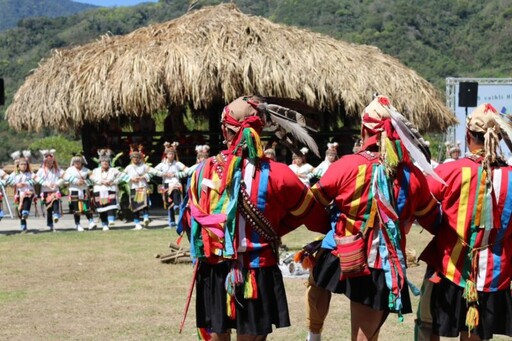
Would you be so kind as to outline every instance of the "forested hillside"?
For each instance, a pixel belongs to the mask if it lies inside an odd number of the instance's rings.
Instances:
[[[31,17],[55,17],[66,16],[91,9],[96,8],[96,6],[81,3],[77,3],[70,0],[0,0],[0,31],[7,29],[16,27],[17,22],[21,19]]]
[[[512,1],[508,0],[451,0],[412,1],[406,0],[360,0],[236,0],[235,2],[243,12],[266,17],[275,22],[298,26],[327,34],[353,43],[375,45],[384,52],[396,57],[435,85],[443,92],[445,77],[512,77],[512,65],[509,60],[512,53],[510,38],[512,34]],[[52,49],[84,43],[96,39],[104,34],[125,34],[137,28],[153,23],[167,21],[184,14],[192,3],[195,8],[224,2],[219,0],[160,0],[160,3],[118,8],[100,8],[60,18],[29,18],[19,21],[16,28],[0,32],[0,76],[5,79],[8,104],[30,70],[36,67],[41,58],[47,57]],[[0,148],[0,162],[5,159],[6,152],[13,143],[12,134],[8,129],[5,122],[0,122],[0,135],[5,143]],[[0,13],[4,13],[4,6],[11,1],[22,1],[36,8],[38,3],[70,3],[63,0],[0,0]],[[2,106],[0,116],[6,110]],[[17,135],[17,144],[21,135]]]

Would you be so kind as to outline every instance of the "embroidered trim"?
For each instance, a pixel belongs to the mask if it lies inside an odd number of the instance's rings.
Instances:
[[[251,202],[249,197],[245,189],[245,185],[242,181],[241,186],[241,192],[242,196],[238,202],[238,206],[241,214],[260,236],[271,242],[280,243],[280,238],[273,229],[271,224],[268,220],[258,208]]]
[[[362,156],[368,160],[374,160],[379,158],[379,153],[377,152],[371,152],[367,150],[365,150],[357,153],[357,154]]]

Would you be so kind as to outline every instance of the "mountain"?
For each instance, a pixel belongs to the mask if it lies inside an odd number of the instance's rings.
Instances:
[[[90,4],[103,7],[129,6],[132,6],[144,3],[157,2],[159,1],[157,0],[72,0],[76,2],[77,2]]]
[[[0,31],[7,29],[16,27],[17,22],[22,19],[32,17],[57,17],[66,16],[80,12],[96,8],[96,6],[74,2],[70,0],[0,0]]]
[[[444,91],[446,77],[479,77],[512,78],[512,72],[510,35],[512,30],[512,2],[500,0],[434,0],[426,1],[394,0],[364,1],[342,0],[236,0],[235,2],[242,12],[265,17],[277,23],[292,25],[323,33],[352,43],[374,45],[385,53],[393,56],[435,85],[440,91]],[[6,94],[6,106],[0,108],[1,116],[15,92],[31,69],[35,68],[40,60],[50,55],[52,49],[86,43],[106,34],[122,35],[153,23],[164,22],[183,15],[191,3],[197,8],[231,0],[160,0],[159,2],[131,7],[99,8],[55,19],[38,17],[21,19],[13,29],[0,31],[0,77],[5,78]],[[42,16],[50,6],[62,5],[68,9],[78,6],[84,10],[93,7],[66,0],[0,0],[0,23],[4,24],[7,11],[12,10],[14,1],[19,8],[38,8],[34,15]],[[0,123],[0,162],[4,160],[7,150],[13,150],[12,143],[20,147],[19,134],[14,139],[8,139],[5,134],[11,134],[5,121]]]

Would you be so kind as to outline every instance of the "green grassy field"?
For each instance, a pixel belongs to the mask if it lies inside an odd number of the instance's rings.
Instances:
[[[195,314],[193,300],[183,334],[178,334],[186,297],[192,274],[192,264],[162,264],[154,255],[169,253],[168,243],[176,239],[175,233],[161,228],[137,232],[128,230],[103,232],[99,231],[81,233],[71,232],[0,236],[0,339],[5,340],[196,340],[194,324]],[[293,327],[277,330],[269,336],[268,340],[304,340],[306,333],[304,318],[304,301],[305,279],[287,279],[285,280]],[[348,340],[350,336],[348,302],[344,296],[334,295],[325,328],[323,340]],[[414,315],[406,315],[403,324],[393,314],[382,328],[381,340],[412,340]],[[290,249],[297,249],[315,236],[302,228],[285,237],[283,241]],[[409,236],[409,246],[419,252],[430,238],[426,232],[419,233],[419,229],[413,229]],[[420,285],[425,265],[421,265],[408,270],[409,277],[415,284]],[[417,306],[417,298],[413,298],[413,307]]]

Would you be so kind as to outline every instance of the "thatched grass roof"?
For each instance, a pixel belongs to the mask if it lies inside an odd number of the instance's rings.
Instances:
[[[96,122],[110,117],[148,115],[173,106],[187,106],[206,112],[215,104],[227,102],[243,94],[256,93],[261,95],[299,99],[320,111],[339,113],[341,108],[349,117],[358,115],[376,92],[390,96],[396,107],[423,129],[443,130],[455,122],[455,118],[444,104],[440,94],[432,85],[394,58],[371,46],[352,44],[298,28],[275,24],[264,18],[246,15],[229,3],[188,13],[175,20],[142,28],[124,36],[104,36],[97,41],[81,46],[57,50],[31,74],[17,92],[6,114],[10,126],[19,130],[39,130],[44,127],[54,127],[60,130],[80,128],[85,122]]]

